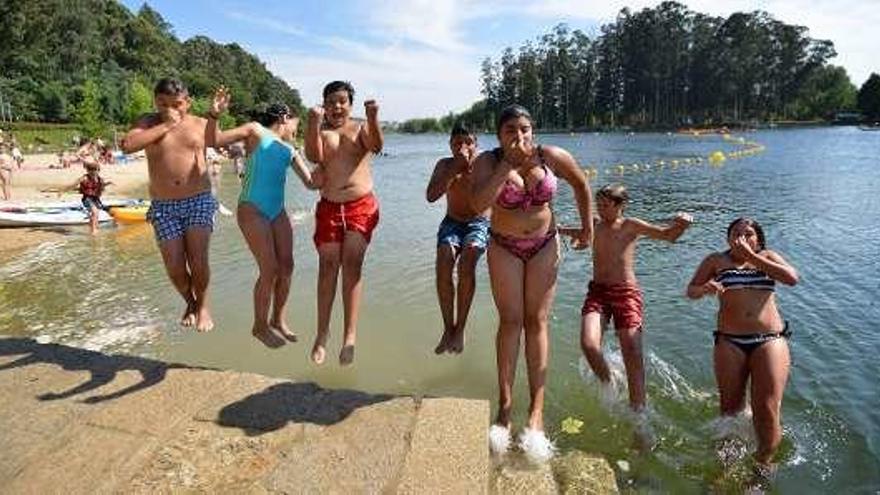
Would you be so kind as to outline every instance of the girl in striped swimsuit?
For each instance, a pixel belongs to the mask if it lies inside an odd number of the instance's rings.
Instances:
[[[715,375],[720,395],[720,413],[725,416],[732,416],[744,411],[748,382],[751,377],[750,391],[753,420],[759,444],[755,458],[761,467],[768,468],[782,437],[780,416],[783,393],[789,373],[790,357],[787,340],[790,333],[777,308],[775,297],[776,281],[793,287],[798,281],[798,273],[781,255],[766,248],[763,229],[755,220],[740,218],[731,223],[727,229],[728,251],[712,253],[702,261],[687,288],[687,296],[696,300],[706,295],[717,295],[720,304],[715,335],[714,358]]]

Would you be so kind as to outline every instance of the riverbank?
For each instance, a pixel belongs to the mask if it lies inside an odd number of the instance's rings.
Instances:
[[[135,357],[105,354],[54,344],[43,345],[29,339],[0,337],[0,392],[6,398],[0,406],[0,427],[4,433],[0,453],[0,481],[5,493],[184,492],[233,493],[326,493],[330,492],[417,493],[617,493],[613,471],[603,458],[569,453],[551,466],[492,469],[487,447],[489,404],[484,400],[369,394],[352,390],[327,390],[313,383],[292,382],[251,374],[188,366]]]
[[[22,168],[13,171],[10,201],[0,201],[0,207],[11,205],[27,205],[63,201],[80,201],[80,195],[74,191],[70,191],[62,193],[44,192],[45,189],[71,186],[85,173],[81,165],[75,165],[66,169],[56,168],[58,159],[56,154],[27,154]],[[104,198],[145,198],[147,193],[148,176],[146,158],[132,158],[123,164],[104,165],[100,175],[106,180],[114,183],[107,188]],[[0,257],[10,257],[28,248],[63,237],[67,231],[63,229],[0,228]]]

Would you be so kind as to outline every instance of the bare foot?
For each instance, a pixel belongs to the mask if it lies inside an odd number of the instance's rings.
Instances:
[[[438,344],[434,349],[434,353],[439,355],[447,351],[449,346],[450,332],[444,331]]]
[[[206,307],[202,307],[198,312],[196,316],[196,320],[195,324],[197,332],[202,332],[202,333],[211,331],[215,327],[209,311]]]
[[[282,337],[288,341],[293,343],[298,342],[298,336],[292,331],[290,329],[286,322],[282,319],[270,321],[270,326],[278,332]]]
[[[193,327],[196,323],[196,311],[194,303],[189,303],[180,321],[181,326],[188,327]]]
[[[262,342],[266,346],[272,349],[278,348],[286,344],[283,338],[271,331],[270,327],[266,326],[262,326],[255,324],[252,330],[252,335]]]
[[[311,359],[315,364],[320,365],[324,363],[326,355],[326,352],[324,343],[318,342],[316,341],[313,346],[311,353]]]
[[[345,366],[351,365],[354,360],[355,348],[353,344],[348,344],[343,346],[340,352],[339,357],[339,361],[340,365]]]
[[[456,354],[459,354],[463,351],[465,342],[464,331],[460,329],[460,331],[455,332],[451,338],[448,348],[449,351]]]

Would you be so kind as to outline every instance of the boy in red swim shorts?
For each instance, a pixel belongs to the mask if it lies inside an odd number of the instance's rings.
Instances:
[[[378,106],[374,99],[365,101],[366,124],[350,119],[355,91],[349,82],[335,81],[325,85],[323,92],[323,104],[310,109],[305,142],[306,157],[320,166],[315,170],[323,179],[321,198],[317,206],[314,240],[319,257],[319,267],[317,293],[317,331],[310,358],[317,364],[324,363],[329,326],[339,273],[342,272],[342,290],[344,309],[344,340],[339,356],[339,364],[346,365],[353,363],[362,286],[361,272],[366,250],[379,219],[379,204],[372,190],[371,155],[382,150],[383,136],[378,117]]]
[[[680,237],[693,221],[690,215],[679,212],[669,225],[664,227],[651,224],[637,218],[622,216],[629,197],[623,185],[605,185],[596,194],[599,218],[595,222],[593,248],[593,279],[589,284],[588,293],[582,309],[581,332],[581,347],[590,366],[601,382],[607,385],[610,381],[610,372],[602,351],[602,318],[612,319],[618,336],[627,376],[630,407],[635,411],[641,411],[645,404],[645,376],[641,337],[643,306],[642,294],[634,272],[634,259],[636,242],[640,236],[673,242]],[[561,233],[571,235],[570,229],[560,229]]]

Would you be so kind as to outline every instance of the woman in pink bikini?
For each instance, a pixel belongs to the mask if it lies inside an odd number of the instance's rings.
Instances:
[[[544,433],[543,408],[548,352],[548,319],[554,296],[560,255],[556,223],[550,203],[557,189],[557,177],[564,179],[572,187],[582,226],[580,232],[575,232],[573,247],[580,250],[590,246],[592,238],[591,192],[587,178],[572,156],[566,150],[553,146],[540,146],[533,142],[533,124],[529,111],[513,104],[502,111],[496,125],[500,147],[480,155],[475,162],[471,200],[475,211],[483,211],[492,206],[491,235],[487,257],[492,290],[499,317],[496,348],[499,390],[498,414],[489,433],[492,452],[501,454],[510,447],[511,432],[512,393],[521,335],[525,334],[525,350],[531,401],[527,424],[519,438],[520,447],[531,460],[545,460],[552,456],[553,446]]]

